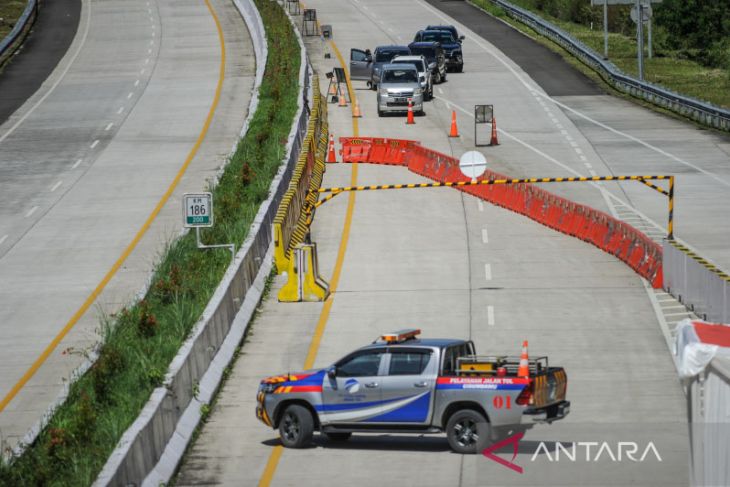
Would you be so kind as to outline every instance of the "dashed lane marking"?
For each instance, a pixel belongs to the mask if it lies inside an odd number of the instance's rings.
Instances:
[[[481,230],[482,238],[482,242],[485,244],[487,244],[489,240],[488,237],[488,232],[486,227]]]
[[[37,211],[39,207],[37,206],[33,206],[25,215],[26,218],[30,217]]]
[[[82,162],[82,159],[79,159],[73,164],[72,169],[76,169]]]
[[[63,181],[57,181],[50,189],[50,191],[53,192],[61,186],[62,182]]]
[[[105,131],[109,131],[113,126],[114,124],[110,122],[105,128]]]
[[[100,142],[99,139],[95,139],[90,146],[91,149],[94,149],[99,143]]]
[[[490,326],[495,326],[494,309],[493,305],[488,305],[487,308],[487,324]]]
[[[0,237],[0,245],[2,245],[8,237],[8,235],[7,234]]]
[[[487,263],[485,265],[485,278],[487,281],[491,281],[492,279],[492,275],[491,264]]]

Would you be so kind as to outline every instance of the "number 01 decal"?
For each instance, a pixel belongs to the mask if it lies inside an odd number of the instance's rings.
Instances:
[[[495,396],[493,399],[493,405],[495,409],[500,409],[504,408],[507,409],[511,409],[511,396]]]

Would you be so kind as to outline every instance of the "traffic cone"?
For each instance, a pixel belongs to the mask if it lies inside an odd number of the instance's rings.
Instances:
[[[407,121],[406,124],[415,124],[414,116],[413,112],[412,99],[409,98],[408,103]]]
[[[520,377],[529,378],[529,360],[527,346],[528,348],[528,340],[523,341],[523,342],[521,355],[519,365],[517,376]]]
[[[499,145],[498,139],[497,136],[496,119],[494,116],[492,119],[492,128],[490,146]]]
[[[325,162],[328,163],[337,163],[335,151],[335,144],[333,134],[330,134],[330,137],[328,147],[328,151],[327,158]]]
[[[345,98],[344,91],[341,86],[339,90],[340,91],[339,98],[339,102],[338,106],[341,107],[346,107],[347,105]]]
[[[330,83],[328,95],[329,97],[330,95],[333,103],[337,97],[337,87],[335,83]]]
[[[451,126],[450,130],[449,137],[454,138],[460,137],[459,136],[456,119],[456,113],[454,109],[452,112]]]
[[[353,118],[361,118],[362,116],[357,98],[356,97],[354,101],[353,112]]]

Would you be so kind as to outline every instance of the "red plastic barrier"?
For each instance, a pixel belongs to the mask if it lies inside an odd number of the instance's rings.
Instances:
[[[590,243],[615,256],[626,263],[639,274],[649,280],[654,288],[662,288],[662,248],[637,229],[602,212],[557,196],[534,185],[520,184],[501,184],[497,185],[461,186],[456,188],[492,203],[524,215],[547,226]],[[407,140],[363,138],[341,138],[344,162],[355,162],[346,159],[358,157],[371,163],[405,165],[412,172],[439,182],[456,182],[469,180],[459,171],[457,159],[421,146],[418,142]],[[479,179],[511,179],[506,176],[492,171],[488,171]],[[368,147],[367,155],[350,156],[357,145]]]

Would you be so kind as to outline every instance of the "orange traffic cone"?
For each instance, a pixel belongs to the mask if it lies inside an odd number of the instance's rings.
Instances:
[[[497,136],[496,119],[494,116],[492,119],[492,128],[490,146],[499,145],[498,139]]]
[[[337,98],[337,87],[335,83],[330,83],[328,95],[332,97],[332,101],[334,102],[334,99]]]
[[[407,119],[406,124],[415,124],[414,116],[413,112],[412,99],[409,98],[408,102],[408,106]]]
[[[528,347],[528,340],[524,340],[522,347],[522,351],[519,364],[518,373],[517,372],[518,377],[522,377],[529,378],[529,359],[527,347]]]
[[[456,113],[454,109],[452,112],[451,128],[450,129],[449,137],[454,138],[455,138],[459,137],[458,129],[456,119]]]
[[[328,151],[327,158],[325,162],[328,163],[337,163],[335,151],[335,144],[333,134],[330,134],[330,137],[328,147]]]
[[[362,116],[357,98],[355,98],[353,108],[353,118],[361,118]]]
[[[339,90],[340,91],[339,98],[339,102],[338,106],[341,107],[346,107],[347,105],[345,97],[344,91],[341,86]]]

